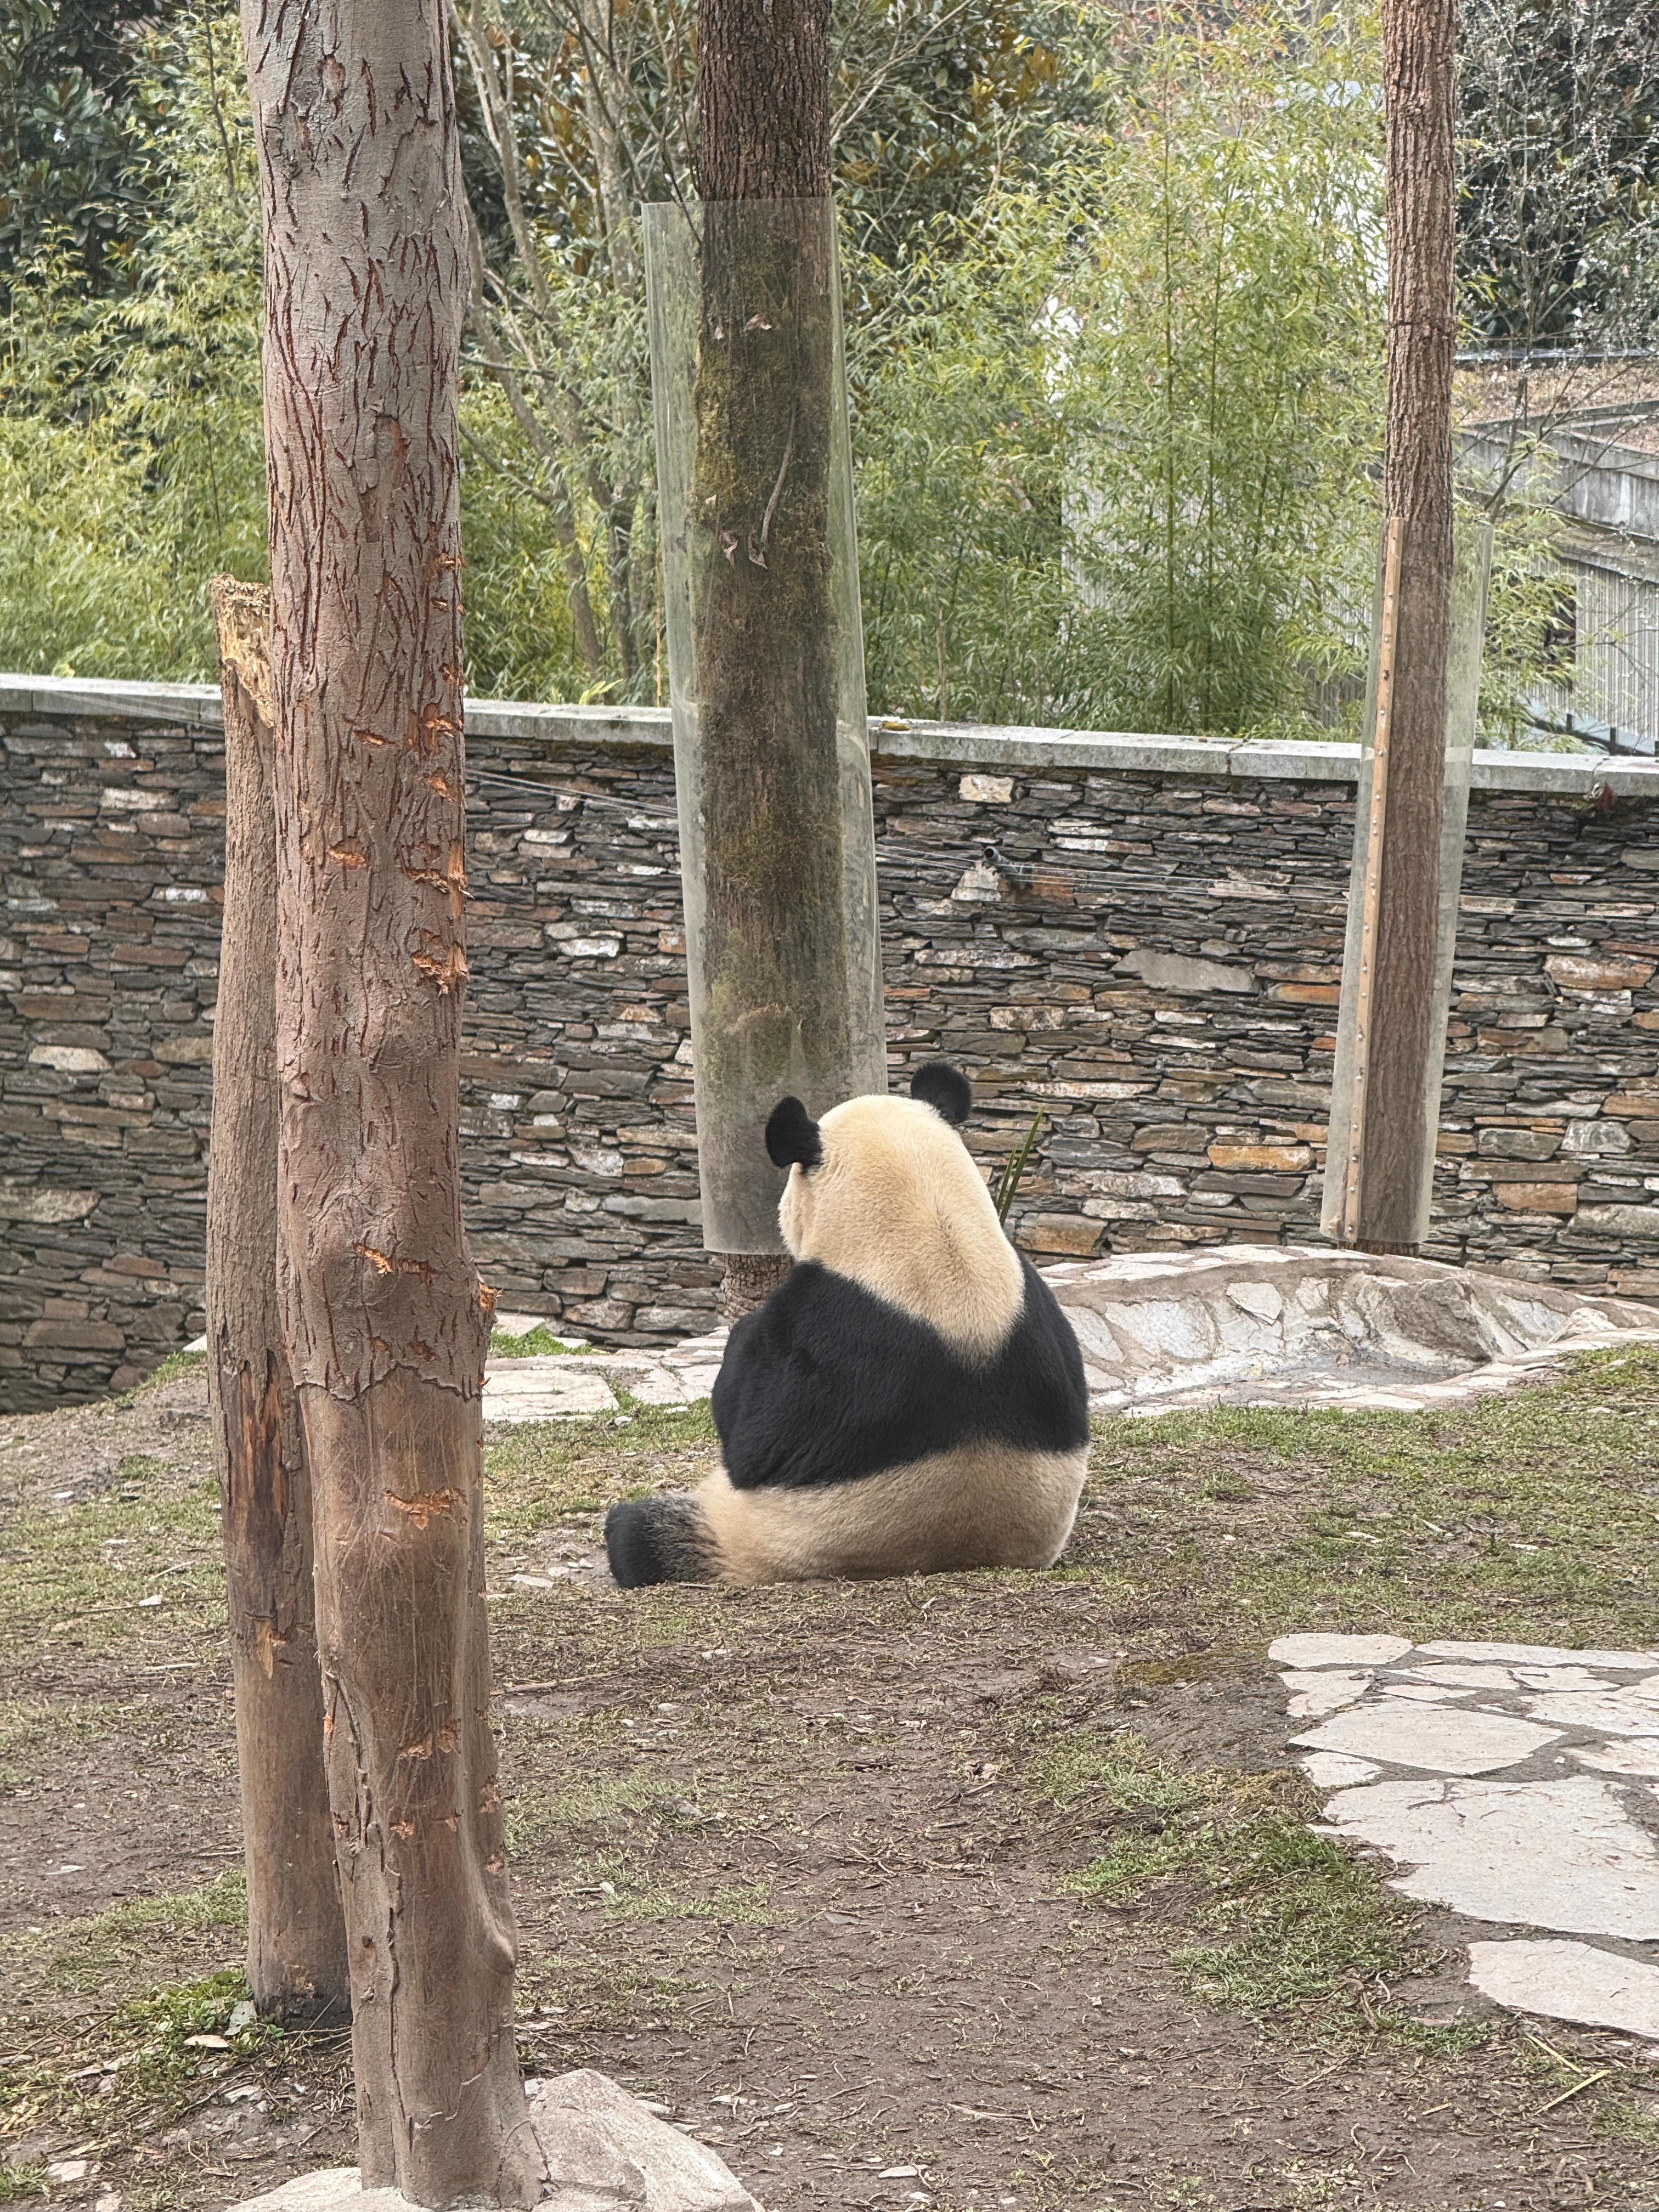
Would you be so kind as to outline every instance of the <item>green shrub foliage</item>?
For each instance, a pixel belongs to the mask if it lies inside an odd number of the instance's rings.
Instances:
[[[1164,18],[1156,31],[1050,10],[1028,22],[1001,0],[945,11],[933,0],[838,0],[843,256],[870,699],[876,712],[1127,729],[1291,732],[1357,709],[1376,555],[1383,352],[1380,90],[1375,21],[1271,4]],[[257,176],[234,12],[185,3],[127,39],[124,104],[105,112],[97,192],[123,210],[119,254],[88,279],[87,217],[14,207],[0,339],[0,665],[91,675],[202,679],[215,668],[204,586],[215,571],[264,572]],[[486,273],[469,325],[462,417],[469,685],[476,695],[662,699],[665,694],[635,196],[686,188],[688,66],[669,17],[617,12],[603,55],[568,30],[565,0],[471,0],[456,12],[465,161]],[[1522,514],[1500,545],[1486,709],[1489,737],[1518,732],[1556,593],[1547,532]]]

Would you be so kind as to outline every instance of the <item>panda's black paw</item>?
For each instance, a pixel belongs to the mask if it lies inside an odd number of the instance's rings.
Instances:
[[[619,1501],[611,1508],[605,1522],[605,1538],[611,1571],[620,1588],[632,1589],[674,1581],[695,1581],[708,1578],[712,1566],[705,1526],[693,1498],[683,1493]]]

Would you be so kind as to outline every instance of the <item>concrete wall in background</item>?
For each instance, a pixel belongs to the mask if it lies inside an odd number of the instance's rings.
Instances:
[[[1037,1256],[1315,1233],[1352,833],[1354,750],[910,725],[876,730],[875,787],[892,1069],[943,1053],[970,1071],[981,1097],[970,1141],[994,1165],[1042,1106],[1050,1116],[1016,1210],[1018,1241]],[[0,1406],[49,1405],[124,1386],[202,1327],[202,1249],[223,820],[217,694],[204,689],[0,678]],[[465,1170],[474,1253],[505,1307],[555,1316],[567,1330],[611,1343],[661,1341],[712,1324],[714,1269],[701,1249],[673,791],[665,714],[471,704],[471,976],[464,1064]],[[1543,756],[1477,755],[1431,1252],[1659,1297],[1659,767]]]

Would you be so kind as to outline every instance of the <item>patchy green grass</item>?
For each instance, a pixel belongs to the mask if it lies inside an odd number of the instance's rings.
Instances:
[[[0,1964],[15,1987],[35,1984],[93,1994],[108,1986],[114,1972],[142,1966],[161,1948],[190,1948],[207,1939],[220,1939],[221,1948],[241,1942],[246,1930],[246,1891],[244,1874],[228,1869],[210,1882],[190,1891],[132,1899],[84,1918],[53,1920],[36,1931],[12,1934],[0,1940]]]
[[[130,1900],[98,1914],[9,1936],[0,1946],[13,2044],[8,2066],[0,2069],[0,2132],[16,2139],[46,2130],[94,2151],[159,2134],[180,2114],[198,2110],[237,2076],[260,2078],[268,2094],[282,2095],[282,2080],[299,2063],[332,2063],[345,2036],[282,2028],[257,2019],[232,2033],[232,2016],[251,1996],[240,1956],[246,1939],[246,1888],[240,1873],[228,1873],[195,1890]],[[78,2024],[70,2043],[58,2048],[49,2024],[65,1998]],[[156,1981],[156,1968],[168,1962],[181,1978]],[[178,2201],[164,2194],[156,2198],[157,2212]]]
[[[1291,1771],[1183,1770],[1158,1758],[1131,1729],[1062,1729],[1042,1713],[1022,1777],[1029,1796],[1060,1815],[1081,1815],[1108,1847],[1072,1878],[1078,1893],[1108,1912],[1132,1908],[1164,1923],[1175,1936],[1170,1963],[1200,2003],[1251,2017],[1343,2054],[1381,2046],[1450,2062],[1490,2050],[1536,2082],[1540,2106],[1597,2089],[1591,2110],[1598,2132],[1626,2143],[1659,2148],[1659,2114],[1646,2097],[1645,2069],[1622,2062],[1589,2065],[1506,2014],[1428,2024],[1395,1997],[1395,1984],[1437,1962],[1420,1933],[1425,1910],[1394,1892],[1380,1863],[1358,1858],[1308,1825],[1317,1804],[1304,1783]]]
[[[120,1725],[122,1709],[111,1702],[80,1698],[57,1700],[38,1698],[0,1698],[0,1793],[16,1790],[46,1770],[57,1757]]]
[[[680,1883],[652,1879],[620,1858],[598,1885],[607,1914],[623,1918],[660,1921],[691,1920],[713,1922],[724,1925],[763,1927],[771,1924],[772,1884],[763,1880],[720,1883],[690,1892]]]
[[[617,1498],[661,1488],[690,1486],[708,1472],[718,1445],[707,1401],[690,1407],[649,1407],[628,1399],[615,1414],[519,1425],[485,1445],[484,1463],[487,1522],[492,1540],[515,1541],[559,1528],[579,1527],[584,1534],[596,1534],[592,1520]]]
[[[1090,1492],[1073,1560],[1105,1595],[1164,1602],[1171,1633],[1188,1642],[1266,1640],[1291,1627],[1480,1635],[1572,1644],[1640,1642],[1659,1635],[1659,1359],[1646,1347],[1583,1356],[1563,1383],[1502,1393],[1453,1411],[1363,1413],[1224,1407],[1097,1424]]]
[[[561,1355],[574,1356],[590,1348],[584,1344],[560,1340],[544,1324],[521,1334],[507,1334],[498,1329],[492,1333],[489,1354],[492,1358],[519,1358],[530,1357]]]
[[[161,1387],[182,1376],[206,1368],[208,1357],[206,1352],[180,1349],[167,1355],[156,1367],[128,1390],[110,1402],[117,1409],[130,1408]]]
[[[707,1818],[701,1807],[687,1798],[682,1785],[653,1780],[648,1772],[625,1771],[599,1774],[593,1780],[525,1789],[515,1801],[509,1839],[515,1854],[556,1850],[567,1865],[571,1853],[602,1842],[612,1849],[625,1836],[641,1841],[700,1824]],[[516,1750],[539,1778],[568,1770],[557,1754],[547,1758],[551,1739],[574,1751],[565,1730],[520,1723]]]
[[[153,1983],[158,1962],[240,1953],[246,1938],[246,1890],[242,1875],[228,1873],[194,1891],[133,1899],[84,1919],[58,1921],[4,1938],[0,1953],[15,2035],[63,1997],[104,1999],[105,2015],[64,2054],[17,2051],[0,2077],[0,2117],[8,2135],[24,2136],[42,2124],[100,2137],[149,2124],[233,2065],[263,2053],[278,2032],[257,2022],[232,2037],[228,2027],[233,2008],[250,1994],[242,1966],[224,1964],[180,1982]]]
[[[672,1966],[657,1956],[649,1962],[611,1956],[588,1941],[531,1949],[521,1956],[515,1989],[520,2044],[530,2055],[550,2023],[540,2015],[551,2014],[557,2036],[631,2034],[655,2021],[689,2027],[701,2020],[731,2016],[708,1978],[712,1931],[703,1920],[695,1920],[685,1926],[684,1945]],[[745,1960],[749,1954],[729,1940],[724,1946],[728,1963]]]
[[[1133,1730],[1088,1728],[1038,1741],[1024,1770],[1027,1791],[1060,1813],[1081,1816],[1107,1846],[1073,1878],[1079,1894],[1107,1908],[1137,1907],[1167,1920],[1191,1937],[1171,1953],[1176,1970],[1199,2000],[1267,2018],[1293,2018],[1298,2033],[1347,2041],[1383,2032],[1411,2042],[1461,2051],[1488,2039],[1486,2024],[1429,2031],[1392,1999],[1390,1984],[1429,1961],[1418,1934],[1423,1911],[1388,1888],[1380,1871],[1309,1828],[1316,1803],[1300,1778],[1287,1771],[1182,1770],[1156,1757]]]
[[[1201,1800],[1203,1792],[1195,1781],[1155,1760],[1142,1740],[1130,1730],[1088,1727],[1063,1729],[1039,1741],[1025,1765],[1025,1785],[1033,1795],[1064,1812],[1081,1806],[1095,1819],[1108,1819],[1133,1812],[1162,1815],[1182,1813]]]
[[[516,1860],[554,1865],[569,1892],[590,1893],[608,1914],[635,1918],[710,1919],[744,1925],[764,1924],[771,1892],[769,1882],[752,1878],[693,1885],[664,1874],[677,1839],[732,1836],[735,1824],[726,1805],[714,1803],[697,1783],[659,1777],[656,1769],[629,1766],[574,1782],[556,1778],[594,1767],[606,1729],[592,1723],[531,1722],[514,1725],[514,1763],[526,1777],[510,1799],[508,1846]]]
[[[1385,1885],[1380,1871],[1307,1827],[1305,1803],[1285,1803],[1291,1794],[1275,1776],[1267,1802],[1252,1807],[1236,1789],[1227,1813],[1198,1825],[1204,1841],[1203,1878],[1209,1888],[1198,1920],[1212,1940],[1177,1951],[1175,1961],[1201,1998],[1258,2013],[1308,2013],[1338,2005],[1349,2020],[1357,2003],[1372,2023],[1385,2016],[1399,2027],[1405,2017],[1386,2002],[1376,2008],[1367,1995],[1422,1959],[1413,1939],[1418,1913]]]
[[[181,1615],[216,1621],[222,1607],[222,1554],[216,1488],[197,1479],[171,1480],[162,1462],[146,1462],[144,1472],[119,1488],[59,1510],[22,1511],[10,1520],[0,1559],[0,1632],[14,1653],[43,1654],[60,1638],[77,1649],[116,1647]]]

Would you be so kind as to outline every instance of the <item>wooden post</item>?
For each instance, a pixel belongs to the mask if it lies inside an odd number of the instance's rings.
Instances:
[[[1356,832],[1366,841],[1360,971],[1344,984],[1355,996],[1354,1059],[1340,1231],[1343,1240],[1370,1252],[1416,1250],[1435,1152],[1431,1071],[1439,1062],[1434,1029],[1453,571],[1451,398],[1455,346],[1453,90],[1455,46],[1454,0],[1385,0],[1383,15],[1389,314],[1384,495],[1386,555],[1370,819]]]
[[[459,338],[470,277],[444,0],[242,0],[264,220],[264,403],[271,545],[271,695],[277,745],[277,1041],[283,1102],[277,1237],[284,1323],[313,1475],[318,1620],[329,1784],[349,1950],[361,2169],[365,2190],[395,2186],[420,2206],[535,2204],[545,2168],[525,2106],[513,2027],[514,1935],[489,1698],[481,1498],[481,1390],[492,1299],[477,1281],[463,1236],[459,1160],[459,1039],[466,966],[458,412]]]
[[[276,861],[268,657],[268,593],[221,576],[212,585],[224,714],[227,798],[224,899],[215,1025],[206,1285],[210,1413],[221,1498],[248,1899],[248,1978],[260,2014],[289,2021],[349,2017],[349,1977],[325,1775],[313,1600],[311,1485],[281,1323],[276,1278],[279,1109],[275,1028]]]

